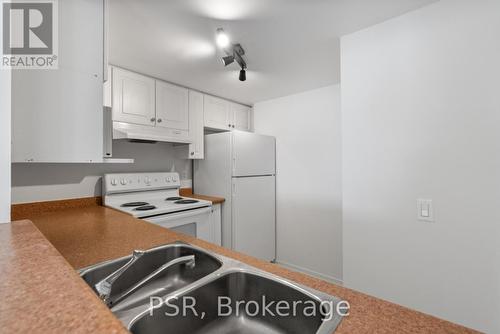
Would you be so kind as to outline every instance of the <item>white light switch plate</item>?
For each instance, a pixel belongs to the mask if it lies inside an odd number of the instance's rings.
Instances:
[[[417,199],[417,219],[420,221],[430,222],[434,222],[434,213],[432,199]]]

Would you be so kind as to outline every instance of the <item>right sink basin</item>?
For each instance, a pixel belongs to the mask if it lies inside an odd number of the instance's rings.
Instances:
[[[159,303],[135,318],[129,325],[129,330],[135,334],[158,334],[163,333],[188,334],[265,334],[293,334],[332,333],[340,321],[340,316],[334,312],[334,306],[339,299],[317,292],[313,292],[275,276],[258,271],[246,269],[238,269],[225,272],[209,281],[205,282],[201,285],[195,286],[163,304]],[[181,313],[185,305],[194,305],[194,308],[184,308],[187,312]],[[176,315],[172,314],[177,308],[181,312]],[[280,309],[278,314],[278,304]]]

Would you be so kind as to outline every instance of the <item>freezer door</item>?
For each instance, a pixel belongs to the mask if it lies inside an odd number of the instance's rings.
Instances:
[[[270,261],[275,259],[275,176],[265,176],[263,177],[251,177],[233,178],[232,219],[232,239],[233,249],[240,252],[265,260]]]
[[[235,131],[233,134],[233,176],[275,175],[275,138],[270,136],[259,135],[251,133],[239,131]]]

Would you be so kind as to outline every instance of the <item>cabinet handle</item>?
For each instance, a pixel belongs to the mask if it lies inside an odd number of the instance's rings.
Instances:
[[[162,122],[162,119],[158,119],[157,122],[160,123]]]
[[[156,119],[153,117],[149,120],[152,122],[155,122]]]

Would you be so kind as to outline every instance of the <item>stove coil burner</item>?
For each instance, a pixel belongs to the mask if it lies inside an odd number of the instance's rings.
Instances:
[[[146,211],[156,209],[156,206],[152,205],[145,205],[137,207],[133,210],[140,211]]]
[[[146,202],[127,202],[129,203],[125,203],[120,206],[123,207],[138,207],[148,205],[150,204]]]
[[[200,202],[198,200],[186,199],[181,199],[183,200],[178,200],[173,203],[178,204],[191,204]]]
[[[183,198],[181,197],[169,197],[165,199],[167,200],[165,201],[174,201],[183,200]]]

